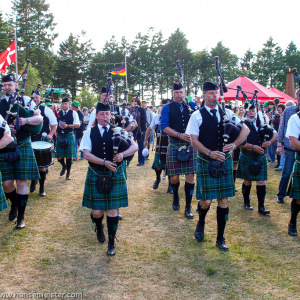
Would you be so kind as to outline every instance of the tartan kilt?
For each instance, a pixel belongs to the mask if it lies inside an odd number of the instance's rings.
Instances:
[[[296,159],[294,165],[293,174],[291,183],[291,187],[289,195],[289,197],[296,199],[300,199],[300,156],[297,152],[296,157]]]
[[[2,181],[13,180],[36,180],[40,178],[37,164],[33,150],[31,144],[31,138],[26,139],[17,143],[20,151],[20,157],[18,161],[14,162],[6,161],[4,158],[5,154],[3,153],[0,154],[0,170],[2,174]]]
[[[1,211],[7,208],[8,207],[5,195],[2,184],[1,185],[2,180],[2,176],[0,171],[0,211]]]
[[[191,155],[190,159],[186,162],[182,162],[178,161],[176,156],[178,148],[182,146],[187,145],[187,143],[177,138],[174,138],[169,136],[169,142],[167,152],[167,160],[166,158],[167,166],[166,171],[167,175],[174,176],[172,175],[191,174],[195,174],[197,170],[197,153],[191,145],[189,146],[189,150],[191,154]]]
[[[55,157],[58,158],[74,158],[76,157],[75,146],[75,142],[74,133],[72,132],[70,132],[66,134],[57,134],[56,149],[56,153]],[[67,147],[66,148],[62,148],[59,144],[59,140],[61,139],[67,139],[68,143]]]
[[[161,168],[165,170],[166,166],[166,154],[162,154],[156,153],[155,154],[154,160],[152,165],[152,169]]]
[[[112,190],[108,194],[99,193],[96,185],[97,176],[95,172],[100,175],[101,174],[111,174],[111,170],[103,171],[93,169],[89,166],[87,173],[82,204],[82,206],[92,209],[99,210],[115,209],[128,206],[128,197],[126,181],[122,164],[119,169],[114,174],[114,181]]]
[[[198,152],[197,175],[196,196],[197,200],[208,200],[226,198],[235,196],[235,189],[233,175],[233,165],[232,156],[227,153],[226,155],[226,159],[224,162],[225,170],[225,174],[220,178],[215,178],[210,175],[209,170],[209,162],[211,159],[207,156],[199,152]]]
[[[241,149],[237,171],[237,173],[236,177],[239,178],[252,181],[267,181],[267,159],[265,154],[260,155],[252,151]],[[249,164],[252,159],[259,159],[262,163],[262,168],[260,173],[256,175],[251,174],[249,171]]]

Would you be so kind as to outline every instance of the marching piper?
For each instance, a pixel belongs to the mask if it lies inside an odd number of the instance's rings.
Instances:
[[[136,145],[132,140],[128,149],[113,156],[113,131],[109,124],[111,118],[110,105],[99,102],[96,108],[96,116],[97,124],[85,132],[79,149],[84,152],[84,157],[89,163],[89,167],[87,173],[84,192],[82,205],[92,209],[91,216],[92,221],[95,225],[97,234],[97,238],[100,243],[105,243],[105,237],[102,224],[105,210],[107,215],[108,245],[107,255],[111,256],[115,255],[115,246],[114,241],[119,222],[118,212],[118,208],[128,206],[128,198],[126,180],[123,165],[117,166],[117,162],[122,162],[123,158],[134,154],[138,149]]]
[[[218,89],[217,85],[211,82],[204,82],[203,89],[204,106],[200,110],[193,113],[187,126],[186,133],[191,135],[192,146],[198,151],[197,174],[197,186],[196,195],[198,202],[199,221],[198,221],[195,233],[195,237],[200,243],[204,238],[205,219],[213,199],[217,199],[218,203],[217,210],[217,217],[218,231],[216,245],[220,250],[229,251],[225,241],[224,232],[229,213],[228,202],[228,197],[235,196],[235,190],[233,176],[233,167],[231,154],[245,139],[250,131],[244,124],[237,139],[232,143],[224,145],[224,140],[223,136],[224,130],[221,108],[217,106],[218,97]],[[232,118],[232,112],[226,109],[226,114],[230,122]],[[236,117],[236,124],[240,122]]]

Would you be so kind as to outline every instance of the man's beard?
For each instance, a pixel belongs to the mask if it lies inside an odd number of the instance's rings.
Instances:
[[[247,117],[246,120],[251,123],[254,123],[256,120],[256,116],[253,117],[255,118],[251,118]]]

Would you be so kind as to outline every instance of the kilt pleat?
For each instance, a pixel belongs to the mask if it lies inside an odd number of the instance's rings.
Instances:
[[[165,169],[166,167],[166,154],[162,154],[156,153],[155,154],[154,160],[152,165],[152,169],[160,168]]]
[[[197,170],[197,153],[191,145],[189,146],[189,150],[191,154],[191,155],[190,159],[186,162],[179,162],[176,156],[179,147],[186,145],[187,145],[187,143],[177,138],[169,137],[169,143],[167,151],[167,160],[166,158],[167,166],[167,170],[166,168],[167,175],[173,176],[174,175],[195,174]]]
[[[20,159],[15,162],[6,161],[4,158],[5,154],[3,153],[0,154],[0,170],[2,174],[2,181],[11,180],[36,180],[40,178],[37,164],[33,150],[31,144],[30,138],[29,138],[18,143],[18,147],[20,152]]]
[[[128,197],[127,188],[124,170],[122,164],[119,169],[114,173],[114,181],[112,190],[108,194],[103,193],[99,193],[96,185],[97,175],[107,174],[111,174],[111,170],[103,171],[93,169],[89,166],[86,177],[82,206],[92,209],[99,210],[115,209],[128,206]]]
[[[72,132],[65,134],[57,134],[56,148],[56,152],[55,157],[58,158],[74,158],[76,157],[75,146],[75,142],[74,133]],[[62,148],[59,144],[59,140],[61,139],[67,139],[68,143],[67,147],[66,148]]]
[[[238,164],[237,173],[236,177],[239,178],[252,181],[266,181],[267,179],[267,159],[265,155],[265,154],[260,155],[255,152],[243,149],[241,149],[241,151]],[[249,172],[249,164],[252,159],[258,159],[262,162],[262,166],[260,174],[254,175]]]
[[[197,200],[208,200],[225,198],[229,197],[233,197],[235,194],[235,190],[233,176],[233,167],[232,156],[226,153],[226,159],[224,162],[225,170],[225,174],[220,178],[215,178],[210,175],[209,170],[209,164],[210,158],[207,156],[199,152],[198,154],[197,173],[197,185],[196,196]]]
[[[292,198],[296,199],[300,199],[300,156],[297,152],[296,156],[296,160],[294,164],[293,174],[291,183],[291,187],[289,195]]]
[[[0,171],[0,211],[1,211],[7,208],[8,207],[5,195],[2,184],[2,176]]]

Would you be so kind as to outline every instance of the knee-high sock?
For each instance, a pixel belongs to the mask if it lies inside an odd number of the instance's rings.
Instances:
[[[9,193],[5,193],[6,198],[10,200],[11,201],[11,205],[13,206],[17,206],[16,191],[16,189],[13,190],[13,191]]]
[[[65,163],[64,158],[59,158],[58,161],[62,166],[64,168],[66,168],[66,164]]]
[[[228,206],[227,208],[222,208],[218,206],[217,209],[217,218],[218,232],[217,239],[220,240],[224,238],[224,234],[226,223],[228,219],[229,210]]]
[[[190,184],[192,183],[185,182],[185,187],[186,203],[186,208],[190,209],[192,199],[194,192],[194,188],[195,184]]]
[[[28,200],[28,194],[26,195],[16,194],[18,209],[18,215],[17,220],[20,220],[24,219],[24,215]]]
[[[234,184],[236,181],[236,176],[237,170],[233,170],[233,174]]]
[[[159,183],[161,179],[160,176],[162,172],[162,169],[155,169],[156,175],[156,181]]]
[[[247,205],[251,204],[250,203],[250,197],[251,185],[249,186],[245,185],[245,183],[243,183],[242,188],[242,192],[244,200],[244,204]]]
[[[179,197],[178,191],[180,184],[180,182],[179,182],[175,184],[170,183],[172,184],[171,185],[173,192],[173,197],[174,199],[178,199]]]
[[[297,204],[296,200],[294,198],[291,203],[291,216],[290,223],[294,225],[296,225],[297,221],[297,216],[300,210],[300,204]]]
[[[39,184],[40,182],[40,190],[44,190],[44,185],[46,178],[46,171],[39,171],[40,175]]]
[[[266,193],[266,186],[264,185],[260,185],[262,186],[257,185],[256,187],[257,193],[258,202],[259,208],[264,208],[265,197]]]
[[[114,240],[118,227],[119,218],[118,216],[114,217],[111,217],[107,216],[107,225],[109,238],[109,242],[110,244],[114,244]]]
[[[70,174],[71,169],[71,165],[72,159],[71,158],[67,158],[66,160],[67,174]]]
[[[204,209],[202,209],[200,202],[199,200],[198,204],[198,208],[199,220],[199,224],[203,226],[205,225],[205,219],[208,212],[210,208],[210,205],[208,208]]]

